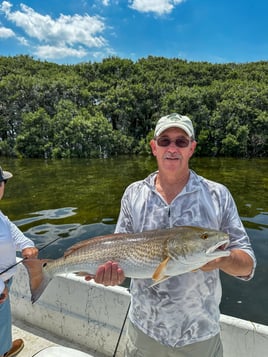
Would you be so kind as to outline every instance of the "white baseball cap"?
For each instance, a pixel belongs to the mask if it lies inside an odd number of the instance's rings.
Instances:
[[[194,138],[194,130],[192,122],[187,116],[185,116],[175,113],[173,113],[166,116],[161,117],[158,121],[156,125],[154,135],[155,133],[155,137],[159,136],[162,132],[170,128],[175,127],[179,128],[185,131],[188,136],[192,138]]]

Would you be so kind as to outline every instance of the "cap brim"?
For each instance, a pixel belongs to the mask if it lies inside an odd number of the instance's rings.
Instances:
[[[13,177],[12,173],[11,173],[7,171],[3,171],[3,179],[6,180],[7,180]]]

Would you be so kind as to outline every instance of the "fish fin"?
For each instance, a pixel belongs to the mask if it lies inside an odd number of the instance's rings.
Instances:
[[[90,275],[93,275],[85,271],[78,271],[80,272],[76,272],[72,273],[75,274],[77,276],[82,277]]]
[[[154,272],[152,278],[155,282],[162,281],[163,277],[164,278],[166,277],[163,275],[163,271],[164,272],[168,262],[170,259],[170,257],[166,257],[158,266]]]
[[[45,259],[26,259],[23,263],[27,270],[29,277],[29,282],[31,293],[31,299],[32,303],[36,302],[43,292],[53,277],[48,274],[48,273],[44,271],[43,267],[51,260]]]
[[[161,279],[156,281],[153,282],[155,283],[153,283],[148,287],[154,287],[155,285],[159,285],[158,284],[163,282],[169,279],[171,276],[165,276]]]

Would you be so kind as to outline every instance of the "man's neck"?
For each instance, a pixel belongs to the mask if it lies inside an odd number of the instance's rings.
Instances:
[[[181,192],[187,183],[190,175],[190,171],[188,170],[186,171],[184,175],[167,175],[163,173],[159,172],[156,178],[155,183],[156,190],[158,191],[168,204],[170,204],[175,197]]]

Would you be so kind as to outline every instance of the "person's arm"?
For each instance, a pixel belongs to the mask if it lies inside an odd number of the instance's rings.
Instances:
[[[234,276],[239,277],[246,279],[250,277],[254,268],[254,262],[250,255],[242,250],[234,249],[230,251],[230,255],[226,257],[218,258],[204,265],[201,269],[206,272],[216,269],[220,269],[227,274]]]
[[[38,255],[38,250],[35,246],[33,241],[24,235],[22,231],[12,222],[9,219],[9,221],[12,237],[14,240],[16,245],[16,249],[21,251],[22,253],[22,257],[25,258],[36,258]]]
[[[214,269],[219,269],[228,274],[245,280],[249,280],[253,277],[256,265],[256,259],[249,238],[240,218],[235,202],[229,190],[222,186],[220,186],[220,190],[214,195],[215,201],[219,204],[216,206],[220,213],[218,214],[221,218],[221,227],[219,229],[229,234],[230,242],[227,248],[230,252],[229,256],[216,259],[208,263],[200,269],[204,271],[210,271]]]

